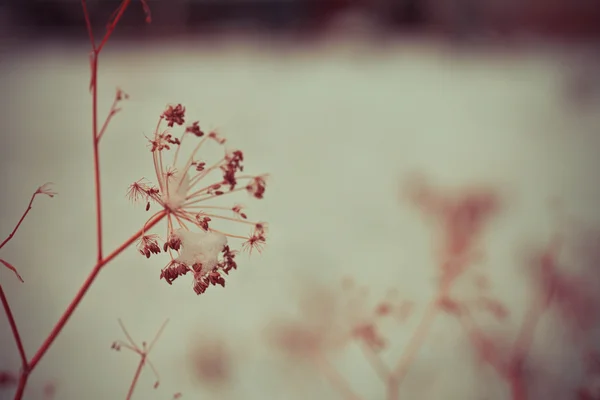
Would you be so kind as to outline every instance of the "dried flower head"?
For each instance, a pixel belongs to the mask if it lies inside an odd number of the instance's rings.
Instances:
[[[336,290],[315,284],[311,285],[301,293],[299,318],[272,321],[267,332],[267,336],[270,345],[298,361],[309,359],[317,354],[322,354],[339,351],[351,341],[355,341],[376,353],[386,348],[387,341],[380,329],[382,318],[393,315],[392,311],[401,304],[397,301],[390,300],[387,305],[391,311],[383,315],[376,313],[382,303],[378,303],[373,310],[367,300],[367,292],[364,287],[354,286],[354,283],[346,279],[342,284],[342,290]]]
[[[52,198],[53,197],[57,194],[52,188],[53,183],[49,182],[50,183],[46,183],[38,188],[35,194],[44,194]]]
[[[147,223],[163,212],[167,220],[167,231],[161,245],[159,235],[143,234],[139,241],[138,249],[143,256],[149,257],[162,251],[168,253],[171,259],[161,271],[160,277],[170,284],[178,277],[190,273],[193,277],[193,290],[200,295],[210,286],[217,285],[225,286],[225,279],[221,274],[237,268],[235,257],[238,252],[231,250],[227,239],[241,240],[241,247],[251,253],[253,249],[261,251],[266,242],[266,223],[250,221],[240,205],[226,206],[215,204],[222,197],[238,192],[245,191],[255,198],[262,199],[266,188],[266,177],[242,174],[244,155],[241,150],[223,151],[223,156],[211,164],[198,158],[199,151],[211,143],[221,146],[227,141],[214,132],[205,135],[197,121],[184,128],[180,137],[167,130],[161,131],[161,125],[165,120],[169,128],[185,124],[185,107],[180,104],[168,108],[161,114],[153,137],[148,139],[156,175],[156,186],[143,178],[130,185],[127,195],[132,202],[145,202],[148,211],[154,203],[162,208],[150,218]],[[220,224],[232,226],[240,224],[250,226],[252,231],[246,236],[215,229]],[[189,155],[184,157],[185,145],[191,141],[197,141],[191,145]]]
[[[139,346],[132,338],[122,321],[119,318],[118,322],[124,334],[126,339],[125,341],[119,340],[113,342],[110,348],[116,351],[120,351],[123,349],[129,350],[135,353],[141,358],[140,363],[140,369],[145,365],[149,366],[155,376],[156,380],[154,384],[154,389],[158,388],[160,384],[160,378],[158,372],[149,358],[149,354],[160,337],[168,322],[168,319],[163,323],[150,343],[142,342],[142,346]]]

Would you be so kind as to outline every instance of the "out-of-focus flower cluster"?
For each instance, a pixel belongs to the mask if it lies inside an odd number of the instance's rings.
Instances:
[[[168,108],[161,114],[153,136],[148,139],[156,176],[156,185],[142,179],[129,186],[128,197],[135,202],[145,202],[147,212],[153,203],[159,205],[161,209],[149,218],[145,226],[152,220],[164,214],[167,221],[167,230],[165,238],[144,232],[138,243],[139,252],[147,257],[164,252],[169,254],[170,260],[161,272],[160,277],[170,284],[180,276],[192,273],[194,292],[202,295],[210,285],[226,286],[223,274],[227,275],[233,269],[237,269],[236,257],[237,251],[230,247],[228,239],[241,240],[241,248],[251,253],[254,248],[260,252],[266,243],[267,223],[250,221],[240,204],[225,206],[213,203],[227,195],[243,191],[258,199],[263,199],[266,186],[266,175],[242,175],[244,155],[240,150],[224,150],[224,155],[214,163],[209,164],[197,155],[211,142],[223,147],[227,140],[214,131],[207,133],[200,128],[199,121],[195,121],[185,127],[178,137],[170,129],[185,125],[186,109],[180,104]],[[249,234],[241,235],[219,230],[213,225],[216,221],[226,223],[234,222],[251,228]],[[186,156],[182,155],[188,142],[192,153]],[[165,121],[168,129],[160,129]]]
[[[404,323],[411,313],[412,302],[398,298],[396,291],[390,291],[385,298],[373,305],[369,304],[367,288],[358,286],[349,278],[342,281],[342,291],[321,287],[311,286],[309,291],[305,292],[300,300],[300,318],[274,321],[270,326],[268,338],[271,345],[295,359],[310,359],[326,353],[339,351],[352,341],[360,343],[377,354],[388,346],[387,340],[380,328],[384,320],[390,319],[399,323]]]

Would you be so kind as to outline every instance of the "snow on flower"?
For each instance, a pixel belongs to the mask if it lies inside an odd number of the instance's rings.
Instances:
[[[190,272],[193,276],[195,293],[201,294],[211,285],[226,285],[222,273],[228,274],[230,270],[238,268],[235,259],[237,251],[231,249],[228,240],[241,241],[241,248],[251,253],[253,249],[261,251],[266,241],[266,222],[249,221],[242,205],[225,206],[213,203],[233,193],[245,191],[256,199],[263,199],[266,186],[265,175],[256,176],[243,174],[244,153],[239,150],[230,151],[224,150],[224,155],[211,164],[198,155],[210,143],[223,147],[227,140],[215,132],[205,133],[197,121],[186,127],[181,136],[175,136],[170,129],[185,125],[185,107],[179,104],[168,108],[161,114],[153,136],[148,138],[156,176],[156,185],[143,178],[130,185],[127,195],[134,202],[144,201],[148,212],[154,203],[162,208],[149,218],[145,226],[154,219],[164,215],[167,221],[167,231],[164,238],[144,232],[138,243],[138,250],[146,257],[163,252],[168,253],[171,260],[162,270],[160,277],[170,284],[177,278]],[[247,235],[236,234],[214,227],[220,224],[227,226],[247,226]],[[183,156],[187,143],[193,141],[189,146],[191,154]],[[161,126],[166,120],[167,130],[161,130]]]

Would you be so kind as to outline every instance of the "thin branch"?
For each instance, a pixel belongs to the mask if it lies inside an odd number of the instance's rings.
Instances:
[[[97,139],[95,139],[99,142],[105,132],[107,127],[113,116],[117,114],[121,109],[116,107],[116,106],[120,99],[119,100],[119,95],[117,94],[114,99],[109,112],[101,128],[98,133]]]
[[[127,339],[135,348],[125,346],[140,355],[140,361],[128,391],[126,400],[130,400],[132,396],[142,371],[144,366],[148,364],[157,379],[153,388],[157,388],[159,384],[159,374],[154,366],[148,358],[148,356],[152,348],[162,333],[168,322],[168,319],[162,324],[149,347],[147,347],[146,342],[142,342],[142,349],[139,349],[125,327],[122,321],[119,319],[118,321]]]
[[[130,385],[126,399],[126,400],[130,400],[132,397],[139,378],[142,370],[145,364],[146,359],[146,355],[142,354],[139,363],[132,381]]]
[[[141,351],[137,345],[128,332],[123,323],[121,319],[119,317],[118,322],[119,324],[128,341],[133,348],[139,352]]]
[[[9,235],[0,245],[0,249],[4,247],[13,237],[17,231],[27,215],[32,208],[33,201],[37,195],[41,194],[45,194],[52,197],[57,193],[52,192],[48,187],[49,184],[45,184],[37,189],[33,194],[25,211],[11,233]]]
[[[93,48],[94,53],[96,52],[96,48],[95,39],[93,33],[91,22],[89,17],[89,13],[87,7],[86,0],[81,0],[83,11],[89,38],[91,42],[92,50]]]
[[[47,338],[31,360],[29,364],[31,369],[35,368],[41,359],[45,354],[53,343],[58,335],[62,330],[77,307],[102,268],[138,239],[142,234],[144,230],[140,229],[116,249],[105,258],[98,263],[93,269],[81,287],[78,292],[56,324]],[[147,224],[145,228],[149,229],[163,219],[166,213],[163,211]]]
[[[147,349],[147,350],[148,355],[152,349],[162,334],[162,333],[166,327],[169,321],[169,319],[166,319],[161,326],[157,332],[157,333],[154,338],[150,344]]]
[[[1,284],[0,285],[0,298],[11,328],[12,333],[14,338],[21,358],[23,372],[28,369],[28,364],[27,359],[21,337],[9,304],[6,297]]]
[[[13,272],[22,283],[24,283],[24,281],[22,277],[20,275],[15,267],[6,261],[2,259],[0,259],[0,263],[4,264],[9,270],[13,271]]]

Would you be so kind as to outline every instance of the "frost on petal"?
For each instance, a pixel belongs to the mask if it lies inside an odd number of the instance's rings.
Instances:
[[[183,174],[179,171],[175,171],[168,179],[168,184],[167,195],[165,200],[165,204],[172,210],[178,209],[182,206],[186,199],[187,193],[189,189],[190,185],[190,179],[187,173]]]
[[[177,235],[181,240],[181,251],[179,256],[175,261],[189,265],[193,265],[197,263],[202,264],[202,274],[206,273],[213,269],[218,264],[218,255],[227,244],[227,238],[223,234],[212,232],[193,232],[181,229],[177,231]]]

